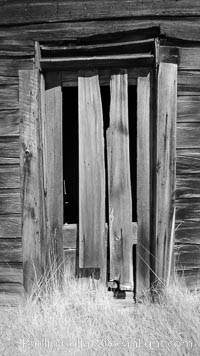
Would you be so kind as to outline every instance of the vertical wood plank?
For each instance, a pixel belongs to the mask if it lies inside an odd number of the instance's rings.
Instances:
[[[56,86],[46,91],[46,103],[45,121],[43,125],[44,137],[44,163],[45,181],[44,185],[45,187],[46,203],[47,225],[47,263],[51,269],[55,269],[59,272],[63,265],[63,237],[62,233],[63,229],[63,168],[62,145],[62,93],[61,86]]]
[[[139,77],[137,81],[137,208],[138,230],[137,252],[136,283],[136,294],[139,296],[146,292],[150,286],[150,74],[146,77],[142,78]]]
[[[160,63],[158,76],[157,124],[157,161],[156,165],[157,177],[157,192],[156,215],[156,228],[157,250],[156,258],[157,260],[157,276],[160,281],[165,282],[167,275],[167,262],[169,258],[170,243],[170,239],[174,209],[175,189],[175,161],[176,139],[176,124],[177,102],[177,64]]]
[[[110,251],[110,280],[115,280],[120,282],[120,288],[126,290],[133,290],[133,270],[132,249],[133,245],[132,236],[132,200],[131,191],[130,168],[129,139],[128,110],[128,80],[126,70],[121,70],[120,74],[114,75],[111,78],[110,127],[107,136],[108,176],[109,211],[109,229]]]
[[[103,126],[103,117],[99,81],[98,75],[94,72],[89,72],[82,75],[79,72],[78,83],[79,109],[79,266],[82,268],[101,268],[101,278],[105,278],[105,249],[104,244],[105,216],[105,172],[104,149]]]
[[[29,71],[19,71],[19,96],[20,118],[20,132],[21,150],[20,154],[21,166],[21,178],[22,224],[22,233],[24,285],[26,292],[30,294],[34,288],[43,271],[42,258],[43,252],[43,244],[45,237],[44,204],[44,200],[42,160],[42,143],[40,138],[41,126],[40,93],[40,78],[39,71],[35,70]]]

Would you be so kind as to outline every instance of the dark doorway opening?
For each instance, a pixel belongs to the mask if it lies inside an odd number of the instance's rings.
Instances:
[[[79,181],[78,166],[78,87],[64,87],[63,90],[63,179],[64,185],[63,189],[64,193],[64,223],[73,224],[78,224],[79,216],[79,203],[78,205],[79,197],[79,188],[78,179]]]
[[[78,224],[79,218],[79,176],[78,169],[79,171],[78,142],[78,87],[65,87],[63,90],[63,177],[64,185],[63,189],[64,195],[64,223],[73,224]],[[136,86],[128,86],[128,102],[129,124],[129,135],[130,157],[130,170],[131,178],[132,200],[132,221],[137,222],[137,90]],[[109,127],[110,95],[110,86],[101,86],[101,94],[104,126],[105,154],[106,184],[106,222],[108,222],[108,199],[107,166],[106,132]]]

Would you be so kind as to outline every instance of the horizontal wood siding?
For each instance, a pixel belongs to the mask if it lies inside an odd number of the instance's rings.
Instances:
[[[177,273],[180,277],[184,277],[187,285],[191,288],[199,287],[200,267],[200,190],[200,100],[200,46],[192,48],[179,48],[179,65],[178,88],[178,101],[177,124],[177,145],[176,160],[177,164],[176,193],[176,241],[175,252]]]
[[[33,65],[32,59],[25,58],[33,54],[33,41],[25,42],[11,39],[1,40],[0,49],[0,142],[0,293],[0,304],[16,304],[19,294],[23,293],[22,247],[21,236],[21,211],[20,188],[20,175],[19,156],[20,152],[19,145],[19,109],[18,74],[18,70],[26,68],[31,69]]]
[[[22,0],[17,2],[11,1],[1,6],[1,24],[9,24],[40,23],[51,22],[68,21],[89,20],[98,19],[121,18],[126,17],[126,18],[146,16],[152,16],[156,17],[163,16],[195,16],[200,15],[200,5],[198,0],[194,0],[191,2],[188,0],[180,0],[178,1],[170,0],[166,3],[158,0],[146,0],[145,2],[141,0],[135,1],[124,0],[124,1],[113,0],[101,1],[87,1],[89,0],[69,1],[65,2],[61,1],[57,2],[53,1],[37,1],[25,3]]]

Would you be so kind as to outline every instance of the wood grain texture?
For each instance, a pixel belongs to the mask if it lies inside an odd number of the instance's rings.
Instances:
[[[13,39],[3,39],[1,40],[0,51],[0,58],[4,58],[8,59],[9,58],[32,57],[34,56],[34,46],[33,41],[29,40],[23,41],[25,40]]]
[[[100,268],[102,280],[105,278],[105,268],[106,264],[105,259],[104,237],[105,223],[105,168],[104,149],[103,126],[103,116],[101,99],[99,82],[97,73],[91,71],[84,74],[79,73],[78,84],[79,106],[79,266],[82,268]]]
[[[200,264],[200,243],[196,244],[190,244],[182,243],[184,244],[176,245],[175,247],[176,267],[177,270],[182,270],[186,269],[199,268]]]
[[[20,188],[20,170],[19,166],[4,165],[1,165],[0,168],[0,189],[16,188]]]
[[[14,58],[10,59],[0,58],[0,76],[4,77],[8,77],[8,81],[9,80],[14,80],[13,77],[16,77],[18,80],[18,70],[23,69],[23,70],[27,69],[33,69],[33,63],[32,59],[18,59]],[[10,79],[9,78],[10,76],[12,78]]]
[[[110,126],[107,136],[108,175],[109,224],[110,258],[110,280],[115,280],[120,282],[120,288],[125,289],[133,290],[133,261],[132,250],[133,246],[132,235],[132,201],[131,192],[130,169],[129,142],[128,109],[128,80],[126,70],[122,70],[120,73],[112,76],[111,79]]]
[[[12,238],[21,237],[21,216],[2,216],[1,214],[0,219],[0,238]]]
[[[179,71],[180,70],[188,70],[186,71],[193,70],[200,70],[200,48],[198,47],[180,47],[164,46],[160,46],[160,61],[167,62],[173,62],[173,60],[177,62],[178,62]]]
[[[22,262],[22,244],[21,239],[5,239],[1,238],[0,241],[0,263],[4,262],[5,263],[17,263]]]
[[[1,215],[14,214],[21,214],[21,207],[20,194],[20,190],[18,189],[2,189],[4,190],[0,190],[0,213]]]
[[[137,290],[136,291],[138,297],[144,293],[147,292],[150,286],[150,213],[150,74],[146,78],[139,77],[137,83],[137,216],[138,226],[137,257],[137,265],[136,269],[137,273],[136,286]],[[130,120],[136,120],[136,118],[130,118]]]
[[[6,84],[6,86],[13,85],[18,85],[18,77],[16,76],[9,76],[9,74],[5,75],[0,75],[0,84],[1,86],[5,86]]]
[[[16,85],[3,85],[5,86],[0,85],[0,96],[1,106],[1,110],[18,109],[18,86]]]
[[[176,230],[175,239],[176,243],[182,244],[186,243],[189,244],[193,244],[200,243],[200,222],[198,221],[186,221],[186,220],[179,223],[177,223]]]
[[[22,189],[21,194],[22,222],[23,261],[24,275],[24,288],[29,295],[34,288],[35,284],[42,274],[44,266],[45,242],[45,238],[44,199],[43,174],[43,170],[41,169],[42,161],[41,128],[40,82],[41,78],[38,70],[30,71],[19,71],[19,95],[20,117],[20,132],[21,150],[20,154],[21,164],[21,175]]]
[[[7,159],[12,158],[19,158],[20,154],[20,149],[19,138],[18,136],[10,137],[1,137],[0,135],[0,157],[3,158],[3,157]]]
[[[103,2],[85,0],[84,2],[80,0],[75,2],[71,1],[65,2],[60,1],[59,2],[47,1],[49,2],[39,1],[35,1],[28,4],[21,1],[16,2],[10,2],[3,5],[1,9],[2,20],[1,24],[10,25],[29,23],[42,23],[47,22],[70,21],[85,20],[113,18],[152,16],[156,17],[163,16],[167,17],[178,16],[197,16],[200,12],[199,2],[196,0],[191,3],[187,0],[181,0],[177,2],[173,0],[169,0],[167,3],[156,0],[146,0],[145,4],[142,0],[135,1],[131,1],[126,0],[122,3],[116,0],[102,1]]]
[[[22,263],[14,264],[0,263],[0,283],[18,283],[22,284],[23,282],[23,274]]]
[[[178,76],[178,95],[187,95],[185,96],[191,95],[195,96],[196,95],[200,95],[200,71],[179,71]]]
[[[177,119],[178,123],[181,122],[199,122],[200,124],[200,96],[196,95],[198,96],[180,96],[178,97],[177,108]]]
[[[200,198],[200,175],[191,175],[182,177],[180,176],[176,177],[176,195],[177,199],[196,198]]]
[[[176,152],[176,164],[177,176],[183,177],[186,176],[196,175],[200,174],[200,151],[197,147],[197,149],[177,149]]]
[[[57,86],[46,91],[45,96],[45,101],[42,102],[44,112],[43,131],[44,153],[44,171],[45,181],[44,186],[46,198],[47,216],[47,237],[46,256],[49,268],[55,267],[59,272],[59,268],[63,265],[63,237],[62,233],[63,227],[63,172],[62,143],[62,95],[61,86]],[[42,83],[44,89],[44,80]]]
[[[177,148],[180,149],[186,149],[186,148],[190,149],[200,148],[200,142],[199,138],[200,132],[200,124],[195,122],[196,123],[178,123],[177,126]]]
[[[173,213],[174,213],[175,174],[175,170],[176,130],[176,108],[177,86],[177,65],[175,64],[160,63],[158,77],[158,93],[157,122],[157,186],[156,221],[156,228],[157,250],[156,259],[157,257],[157,264],[156,273],[159,279],[164,282],[166,278],[167,268],[167,263],[169,251],[169,242],[171,231]]]
[[[126,34],[131,35],[131,39],[136,39],[134,40],[153,38],[160,35],[166,37],[184,40],[199,41],[200,37],[199,33],[200,29],[200,22],[198,17],[187,17],[182,17],[170,18],[133,19],[122,18],[119,20],[114,18],[109,20],[95,20],[71,22],[45,23],[24,25],[22,26],[2,27],[0,33],[0,39],[19,40],[19,38],[23,38],[23,40],[28,40],[48,42],[57,41],[63,41],[63,39],[73,41],[80,38],[89,38],[94,41],[97,39],[101,38],[105,40],[111,39],[114,33],[118,39]]]
[[[1,129],[0,132],[0,136],[19,136],[19,114],[18,110],[0,110],[0,125]]]
[[[190,222],[196,222],[200,223],[200,199],[198,198],[190,198],[185,199],[176,199],[176,208],[177,206],[176,215],[176,223],[179,224]]]

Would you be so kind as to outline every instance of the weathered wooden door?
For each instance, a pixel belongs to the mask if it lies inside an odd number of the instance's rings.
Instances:
[[[116,70],[116,74],[112,74],[109,79],[110,91],[110,101],[109,124],[105,138],[103,130],[103,114],[98,73],[92,71],[79,75],[78,79],[79,101],[79,266],[82,268],[95,269],[99,268],[102,280],[116,281],[121,290],[134,290],[134,274],[133,267],[135,263],[133,255],[133,245],[136,244],[137,228],[138,222],[138,252],[139,258],[137,268],[137,276],[140,280],[138,288],[143,288],[145,283],[149,285],[148,270],[149,264],[150,194],[150,139],[149,135],[150,95],[150,77],[138,78],[137,84],[138,90],[138,113],[133,117],[129,118],[128,101],[135,98],[128,98],[128,70]],[[138,132],[134,132],[134,136],[138,136],[137,143],[137,163],[138,179],[137,198],[138,221],[132,221],[132,200],[130,162],[129,120],[138,121]],[[105,227],[106,178],[108,186],[107,198],[109,214],[108,223],[108,233]],[[104,173],[107,166],[107,174]]]

